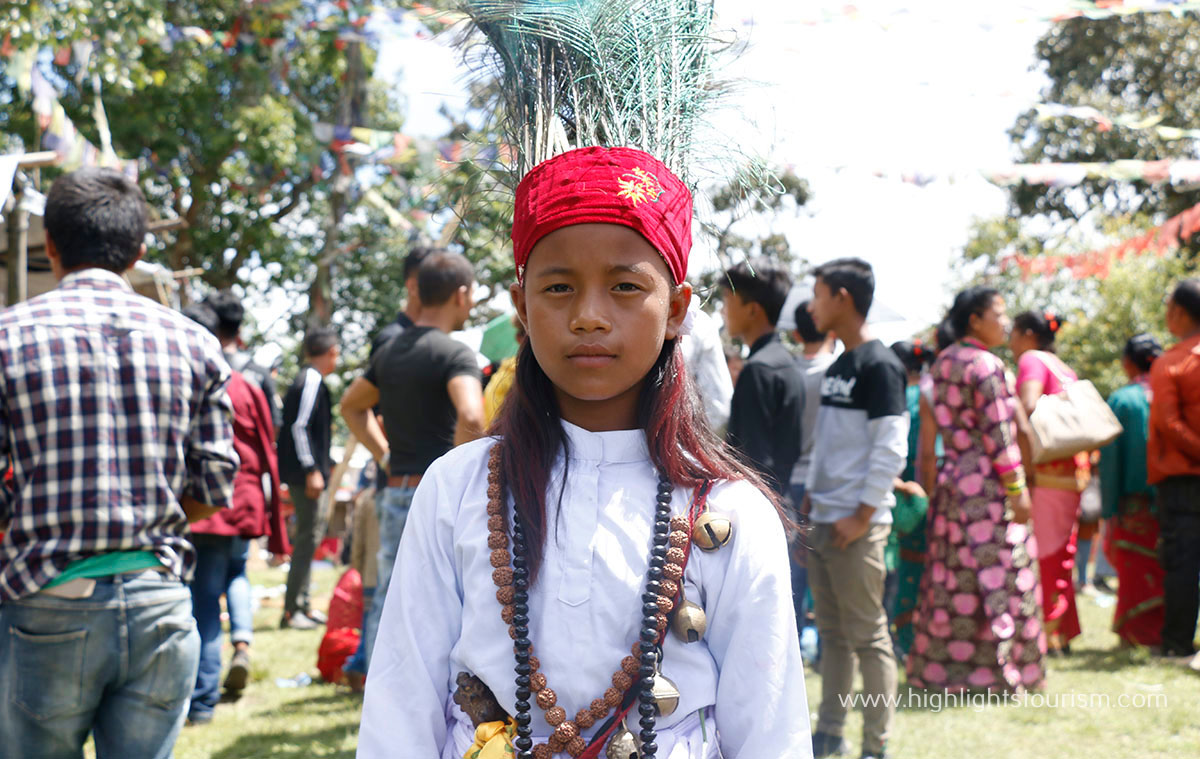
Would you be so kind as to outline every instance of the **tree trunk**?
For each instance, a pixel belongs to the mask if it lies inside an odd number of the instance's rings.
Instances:
[[[342,222],[348,206],[348,191],[353,180],[353,174],[340,173],[333,181],[329,196],[330,212],[329,223],[320,255],[316,263],[316,272],[309,291],[309,310],[307,321],[309,327],[321,326],[329,323],[332,317],[332,296],[331,292],[333,263],[335,259]],[[362,111],[365,100],[365,74],[360,42],[349,43],[346,49],[347,67],[343,89],[338,105],[337,122],[339,126],[348,127],[360,124]]]

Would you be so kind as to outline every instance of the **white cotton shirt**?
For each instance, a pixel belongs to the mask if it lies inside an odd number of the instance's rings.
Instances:
[[[470,743],[472,727],[452,700],[456,676],[465,670],[483,679],[509,714],[515,712],[514,650],[497,601],[487,540],[487,459],[494,440],[484,439],[454,449],[430,466],[415,493],[377,635],[359,735],[358,759],[460,758]],[[812,756],[806,695],[791,594],[790,569],[783,527],[773,507],[756,488],[742,482],[717,484],[709,498],[710,509],[730,516],[735,526],[732,542],[711,554],[693,550],[685,574],[685,595],[706,610],[709,630],[701,641],[688,644],[667,633],[662,670],[682,694],[677,711],[659,721],[659,756],[665,759],[707,759],[721,755],[726,759],[806,759]],[[657,479],[642,430],[595,433],[564,423],[570,449],[568,483],[558,507],[564,460],[560,454],[547,500],[552,514],[544,561],[530,593],[530,636],[543,673],[569,717],[602,695],[638,636],[651,541]],[[673,495],[673,514],[685,514],[693,493],[678,487]],[[534,740],[544,739],[551,731],[540,709],[533,708]],[[589,739],[599,725],[583,732]]]
[[[686,367],[694,382],[704,408],[709,424],[720,435],[728,425],[734,388],[725,355],[719,326],[715,319],[700,308],[700,298],[694,295],[689,306],[689,317],[692,321],[690,334],[684,335],[680,341]]]

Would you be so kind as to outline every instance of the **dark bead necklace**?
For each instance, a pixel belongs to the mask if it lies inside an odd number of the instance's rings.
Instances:
[[[636,681],[641,745],[640,754],[643,759],[653,759],[657,752],[656,735],[656,700],[653,690],[661,653],[660,643],[664,625],[660,601],[663,596],[664,568],[668,565],[667,556],[671,526],[671,500],[674,487],[670,481],[660,476],[657,492],[653,540],[642,610],[643,618],[637,647],[640,652]],[[532,738],[531,711],[531,675],[535,670],[530,666],[532,643],[529,638],[529,577],[525,537],[519,516],[514,513],[512,526],[513,550],[512,554],[513,620],[516,684],[515,720],[517,737],[514,741],[518,759],[536,759]]]

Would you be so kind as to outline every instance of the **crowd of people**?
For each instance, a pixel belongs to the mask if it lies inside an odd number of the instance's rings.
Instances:
[[[610,756],[838,756],[850,750],[843,731],[857,668],[865,698],[861,756],[886,756],[900,677],[919,688],[1022,691],[1044,686],[1047,656],[1068,656],[1080,629],[1075,590],[1087,586],[1088,553],[1116,577],[1113,629],[1124,646],[1149,646],[1164,657],[1193,660],[1200,589],[1200,279],[1182,280],[1168,297],[1166,329],[1179,341],[1166,351],[1148,332],[1130,335],[1121,362],[1129,383],[1107,399],[1121,434],[1066,456],[1044,461],[1037,426],[1039,404],[1080,383],[1054,348],[1062,318],[1030,310],[1010,319],[1001,292],[982,285],[962,291],[933,335],[886,346],[871,334],[874,271],[864,259],[840,258],[813,268],[812,298],[797,306],[790,335],[777,329],[794,277],[772,260],[742,261],[719,277],[725,340],[685,280],[690,210],[648,220],[614,205],[579,219],[519,203],[513,235],[519,281],[512,286],[520,351],[486,378],[473,350],[450,335],[470,320],[476,273],[461,253],[416,246],[403,261],[407,305],[374,339],[365,369],[335,402],[325,382],[341,360],[336,331],[314,327],[302,338],[303,364],[281,399],[274,367],[257,366],[240,339],[245,308],[230,291],[215,292],[178,313],[133,293],[121,277],[145,252],[146,207],[138,187],[115,171],[87,169],[59,177],[46,200],[47,249],[59,288],[0,313],[0,444],[9,467],[0,504],[0,678],[10,696],[0,707],[0,734],[35,757],[75,757],[90,734],[99,756],[168,757],[182,725],[210,722],[219,700],[248,687],[253,630],[246,564],[252,540],[290,561],[280,627],[310,630],[328,622],[309,594],[314,553],[325,535],[335,412],[374,459],[358,484],[349,542],[364,594],[360,638],[337,677],[365,696],[359,756],[388,757],[402,734],[415,755],[449,757],[506,745],[522,756],[584,755],[587,745],[607,742]],[[645,154],[606,152],[607,169],[578,150],[550,162],[560,185],[635,166],[655,172],[670,203],[674,177]],[[816,723],[809,728],[800,643],[823,679]],[[1081,520],[1088,491],[1099,496],[1098,530]],[[226,598],[232,658],[224,667],[221,598]]]

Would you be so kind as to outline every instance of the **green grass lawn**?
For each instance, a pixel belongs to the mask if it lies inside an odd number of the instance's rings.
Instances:
[[[1035,757],[1155,758],[1200,756],[1200,676],[1178,666],[1155,662],[1143,651],[1117,651],[1117,637],[1108,631],[1112,609],[1099,607],[1091,598],[1079,599],[1084,636],[1073,644],[1074,656],[1051,661],[1044,704],[947,708],[902,708],[896,716],[889,755],[917,759],[955,757]],[[212,724],[185,728],[176,746],[177,759],[239,759],[253,757],[353,757],[361,699],[345,689],[320,683],[315,664],[321,631],[279,631],[280,599],[265,602],[256,619],[256,639],[253,649],[252,682],[240,702],[220,705]],[[337,576],[333,570],[323,569],[313,575],[323,608]],[[283,573],[275,569],[251,573],[252,583],[269,587],[284,582]],[[852,712],[846,731],[854,758],[858,755],[861,715]],[[315,684],[301,688],[279,688],[275,678],[290,678],[302,672],[310,673]],[[810,670],[807,680],[811,711],[816,712],[820,691],[820,677]],[[398,736],[396,758],[404,759],[402,736]]]

